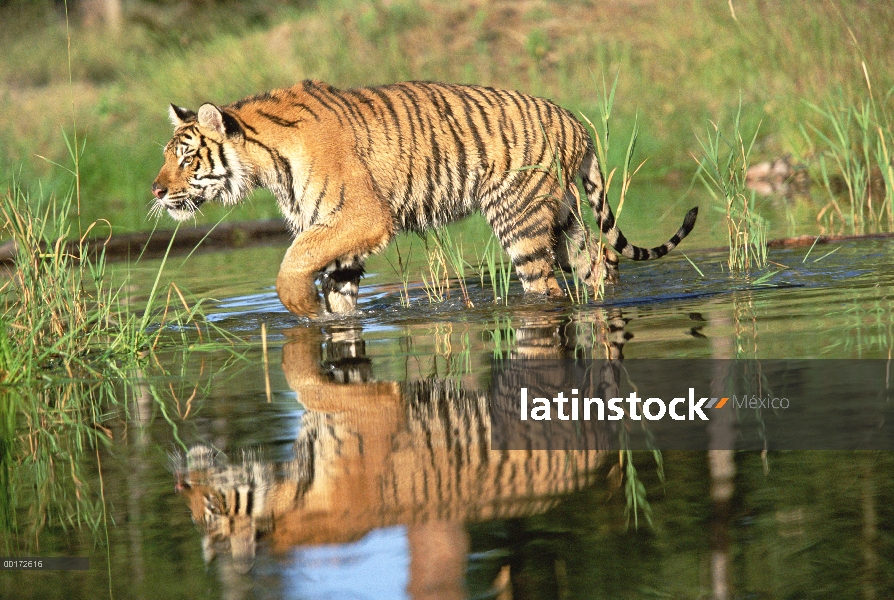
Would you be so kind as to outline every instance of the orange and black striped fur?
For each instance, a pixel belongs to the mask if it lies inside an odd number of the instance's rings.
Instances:
[[[573,178],[578,175],[609,246],[634,261],[659,258],[675,247],[693,229],[698,209],[692,209],[675,235],[663,245],[648,250],[630,244],[618,228],[606,199],[603,178],[592,141],[583,125],[569,112],[546,100],[517,92],[474,86],[413,82],[341,91],[321,82],[307,81],[295,86],[244,99],[226,106],[203,104],[197,113],[171,105],[171,117],[176,131],[164,151],[165,163],[152,186],[158,211],[165,208],[174,219],[187,219],[208,199],[234,205],[257,186],[271,190],[295,235],[277,277],[277,291],[283,303],[293,314],[314,315],[321,309],[314,280],[320,275],[326,309],[336,313],[353,311],[365,257],[386,247],[396,233],[438,227],[480,210],[511,258],[525,291],[562,295],[554,274],[555,265],[575,274],[582,281],[595,286],[603,264],[582,221],[580,197]],[[604,261],[610,279],[617,270],[617,257],[608,251]]]
[[[282,350],[282,371],[304,409],[294,447],[294,459],[278,466],[253,454],[244,455],[243,464],[226,464],[208,446],[194,446],[186,456],[175,457],[176,489],[187,501],[194,521],[204,527],[203,546],[206,562],[227,546],[240,571],[247,571],[255,558],[257,536],[262,534],[275,550],[284,551],[297,545],[344,543],[357,540],[377,528],[398,525],[413,527],[426,522],[468,523],[538,514],[556,505],[565,495],[589,485],[611,456],[607,442],[618,434],[600,424],[569,427],[567,437],[550,438],[551,450],[491,450],[493,395],[471,384],[464,386],[453,379],[430,378],[403,382],[376,380],[358,329],[333,331],[326,348],[327,361],[323,362],[323,331],[309,326],[286,331],[287,341]],[[569,356],[563,326],[539,316],[518,349],[518,357],[553,358]],[[617,387],[623,335],[616,343],[613,329],[625,322],[616,314],[605,324],[599,310],[587,316],[595,345],[618,349],[611,356],[615,368],[600,385]],[[533,443],[517,418],[518,406],[503,402],[500,409],[508,412],[499,432],[507,447],[531,448]],[[510,368],[500,377],[508,387],[521,380],[520,373]],[[568,381],[554,371],[541,381]],[[517,397],[517,386],[503,398]]]

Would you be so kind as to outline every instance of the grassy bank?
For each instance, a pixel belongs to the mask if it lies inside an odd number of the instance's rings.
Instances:
[[[74,197],[32,199],[21,189],[13,188],[0,196],[0,229],[4,237],[13,241],[17,250],[14,263],[5,265],[0,287],[0,388],[26,386],[62,379],[104,380],[110,377],[120,377],[122,369],[132,367],[159,349],[204,347],[214,349],[230,345],[234,338],[204,320],[201,300],[190,298],[174,283],[166,283],[164,257],[148,289],[135,298],[130,267],[122,270],[116,278],[108,271],[103,249],[86,242],[97,224],[82,226],[73,234],[70,214],[74,209]],[[64,243],[73,236],[81,241],[73,247]]]
[[[279,3],[126,2],[126,23],[117,34],[72,25],[69,36],[60,12],[26,3],[6,3],[2,9],[0,39],[0,180],[18,179],[47,192],[67,193],[72,176],[52,163],[63,163],[68,152],[61,138],[75,116],[84,146],[81,161],[82,216],[86,221],[107,218],[118,231],[148,229],[149,186],[161,163],[161,147],[171,133],[165,108],[171,102],[194,107],[204,101],[228,102],[246,95],[306,78],[320,78],[341,87],[413,79],[447,80],[510,87],[549,97],[570,109],[597,117],[603,78],[619,73],[613,136],[627,138],[638,115],[638,160],[649,158],[639,176],[690,181],[699,147],[693,132],[702,131],[708,120],[731,122],[742,99],[742,130],[761,130],[753,150],[754,161],[787,153],[807,159],[825,150],[813,128],[832,138],[835,125],[803,101],[821,104],[829,97],[857,105],[867,96],[866,73],[871,77],[880,105],[889,105],[894,76],[887,59],[894,54],[894,5],[882,2],[731,2],[646,0],[485,2],[323,0],[295,7]],[[238,219],[275,217],[275,205],[260,196],[228,217]],[[210,220],[224,215],[224,209],[209,207],[203,210]],[[71,43],[71,70],[65,53]]]

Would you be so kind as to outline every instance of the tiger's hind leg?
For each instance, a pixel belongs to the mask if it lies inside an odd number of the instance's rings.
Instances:
[[[555,225],[560,205],[555,199],[560,196],[557,184],[549,173],[543,173],[541,181],[533,174],[527,181],[516,184],[540,192],[535,194],[531,192],[517,204],[519,208],[507,210],[499,195],[481,202],[482,213],[493,229],[502,247],[509,256],[526,293],[539,293],[554,297],[563,297],[564,293],[559,286],[554,273],[556,262],[554,247]],[[527,173],[537,173],[532,170]]]
[[[554,264],[553,255],[549,245],[541,246],[534,246],[528,243],[511,244],[507,251],[514,265],[518,276],[522,283],[523,289],[526,293],[534,293],[545,294],[551,297],[560,298],[565,294],[559,286],[554,273]]]
[[[619,263],[619,256],[609,244],[603,244],[603,258],[602,265],[604,269],[604,282],[612,284],[620,282]]]

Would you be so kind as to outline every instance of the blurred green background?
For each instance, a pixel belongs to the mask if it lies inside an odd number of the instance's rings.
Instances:
[[[546,97],[597,122],[603,85],[619,75],[613,120],[613,151],[622,155],[635,118],[640,119],[636,163],[648,159],[637,178],[688,186],[700,151],[695,135],[711,123],[730,123],[742,102],[742,131],[760,130],[752,156],[757,161],[788,154],[808,163],[823,150],[810,125],[827,132],[833,125],[805,103],[855,103],[870,95],[886,114],[890,112],[894,82],[894,3],[889,1],[629,0],[420,0],[303,0],[299,1],[159,0],[0,0],[0,178],[7,187],[16,185],[44,195],[69,193],[73,186],[71,142],[76,128],[80,157],[82,220],[108,219],[119,232],[151,229],[149,187],[162,162],[161,149],[171,134],[166,108],[170,102],[195,108],[205,100],[223,104],[257,92],[315,77],[341,88],[414,79],[475,83],[510,88]],[[276,205],[259,194],[227,217],[232,220],[276,217]],[[209,222],[227,214],[222,207],[202,208]]]

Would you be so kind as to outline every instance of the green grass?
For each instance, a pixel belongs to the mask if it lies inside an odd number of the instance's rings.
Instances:
[[[711,121],[704,136],[697,136],[702,152],[698,175],[715,202],[715,207],[724,213],[729,245],[728,268],[735,274],[745,274],[754,269],[763,269],[767,264],[767,233],[770,226],[755,209],[755,193],[746,190],[746,176],[749,166],[750,157],[757,134],[757,130],[747,143],[742,134],[741,123],[737,114],[730,135],[724,135],[719,125]]]
[[[846,230],[853,234],[894,230],[894,163],[891,158],[894,147],[894,133],[891,128],[894,117],[891,107],[894,86],[877,99],[867,72],[865,96],[849,101],[841,91],[826,99],[822,105],[805,102],[831,129],[831,133],[826,133],[818,125],[810,124],[803,131],[804,137],[818,148],[818,166],[829,201],[820,212],[819,216],[830,230]],[[844,193],[839,193],[832,182],[840,182]]]
[[[448,269],[447,258],[441,246],[437,244],[433,244],[430,248],[428,242],[431,237],[426,236],[427,264],[427,270],[420,274],[422,283],[427,297],[430,304],[445,302],[449,296],[450,282],[450,277]]]
[[[201,300],[188,299],[175,283],[161,284],[166,259],[159,268],[147,299],[138,301],[130,296],[131,283],[128,269],[115,282],[109,273],[101,243],[92,245],[84,240],[96,229],[95,224],[85,227],[77,244],[65,244],[71,236],[74,194],[58,199],[32,199],[22,189],[12,188],[0,197],[0,219],[4,238],[14,241],[17,250],[14,262],[0,289],[0,386],[30,385],[33,381],[50,380],[58,376],[93,379],[119,373],[121,367],[161,348],[230,345],[235,339],[205,321]]]
[[[446,277],[446,266],[449,266],[453,270],[454,276],[463,298],[464,303],[467,308],[472,308],[473,304],[470,298],[466,281],[466,267],[468,264],[464,257],[461,238],[454,238],[451,234],[449,228],[441,228],[434,231],[430,237],[434,240],[437,250],[436,254],[443,258],[443,262],[445,265],[445,279]],[[449,278],[447,278],[447,284],[449,289]]]
[[[83,240],[98,228],[96,223],[82,227],[70,215],[75,209],[75,192],[61,198],[31,198],[21,189],[13,187],[0,197],[0,220],[4,237],[15,242],[17,251],[0,288],[0,489],[0,548],[7,555],[65,551],[40,545],[43,530],[65,531],[73,539],[86,536],[94,546],[108,547],[109,517],[102,475],[101,449],[113,441],[109,421],[125,413],[136,395],[148,392],[166,419],[165,405],[148,375],[159,370],[170,379],[157,354],[175,349],[183,358],[173,364],[185,365],[188,352],[232,347],[235,338],[204,321],[200,302],[189,302],[175,284],[161,285],[164,259],[148,297],[138,301],[128,295],[133,284],[128,268],[115,281],[107,268],[104,250]],[[67,244],[75,221],[80,232],[77,244]]]
[[[476,254],[477,260],[472,263],[466,257],[462,232],[451,233],[451,227],[440,227],[421,236],[411,235],[400,236],[393,244],[393,248],[384,258],[395,274],[400,284],[400,302],[405,308],[411,304],[411,281],[421,282],[420,287],[429,304],[443,303],[451,298],[451,290],[457,288],[465,306],[469,308],[474,307],[469,287],[469,278],[475,276],[480,282],[480,286],[484,290],[486,279],[492,286],[494,303],[506,303],[512,274],[514,270],[511,262],[502,251],[496,237],[491,233],[482,255]],[[416,260],[412,260],[414,243],[421,239],[422,253],[415,253]],[[395,260],[388,258],[393,253]]]
[[[5,222],[3,229],[6,237],[15,241],[17,252],[12,276],[4,282],[0,338],[0,383],[13,384],[37,378],[41,370],[54,365],[60,366],[71,375],[74,368],[88,368],[98,348],[114,346],[105,344],[105,332],[119,328],[112,314],[117,298],[106,289],[103,274],[105,266],[104,255],[79,261],[65,244],[69,234],[66,216],[71,206],[72,195],[58,203],[50,202],[33,204],[24,192],[13,188],[0,199],[0,216]]]
[[[61,128],[68,161],[37,156],[66,176],[70,191],[62,196],[31,194],[14,178],[0,197],[0,238],[12,244],[14,257],[0,288],[0,386],[30,385],[37,380],[49,381],[63,372],[69,378],[103,379],[111,374],[119,376],[122,368],[170,341],[170,333],[175,331],[181,345],[194,346],[194,338],[185,331],[195,326],[200,344],[203,340],[201,301],[189,304],[180,289],[172,282],[165,293],[159,285],[176,232],[172,237],[145,303],[137,308],[129,295],[130,275],[126,270],[123,283],[116,286],[107,272],[105,246],[97,232],[112,227],[108,219],[84,220],[83,169],[86,143],[79,133],[67,3],[65,7],[66,59],[69,111],[56,106],[56,113],[71,125],[71,134]],[[215,327],[219,338],[228,336]],[[43,181],[37,180],[38,187],[42,193]]]
[[[627,138],[637,122],[639,153],[650,158],[641,176],[685,181],[694,172],[689,155],[698,148],[691,132],[708,118],[730,119],[743,98],[742,127],[748,131],[763,122],[754,153],[759,160],[788,152],[808,160],[827,150],[801,136],[801,125],[834,136],[833,124],[801,101],[806,97],[820,106],[840,92],[845,105],[859,106],[865,92],[862,62],[873,79],[877,107],[894,83],[888,60],[894,53],[894,8],[886,3],[792,1],[781,3],[735,2],[735,19],[725,2],[657,2],[645,5],[610,2],[597,8],[587,1],[479,4],[430,0],[388,2],[337,0],[291,6],[286,3],[127,3],[126,23],[118,36],[74,26],[71,36],[71,86],[66,51],[69,41],[62,19],[40,3],[6,2],[0,10],[2,22],[0,67],[0,180],[10,181],[15,173],[31,194],[66,194],[67,173],[36,156],[63,163],[67,150],[58,144],[59,133],[76,115],[81,154],[81,194],[92,201],[81,207],[86,222],[107,218],[116,230],[149,230],[154,224],[146,217],[150,185],[161,163],[161,148],[171,134],[166,112],[169,101],[194,107],[207,100],[222,103],[306,78],[319,78],[341,87],[413,79],[471,82],[513,88],[551,98],[576,113],[596,114],[600,105],[599,84],[605,74],[622,73],[617,83],[614,134]],[[228,219],[275,217],[276,205],[262,193]],[[625,148],[616,144],[610,151],[619,164]],[[225,213],[210,206],[204,212],[211,220]]]
[[[483,256],[478,258],[479,272],[482,288],[484,287],[485,273],[490,283],[494,302],[508,305],[510,283],[514,269],[511,260],[502,250],[499,242],[495,235],[491,235],[483,251]]]

